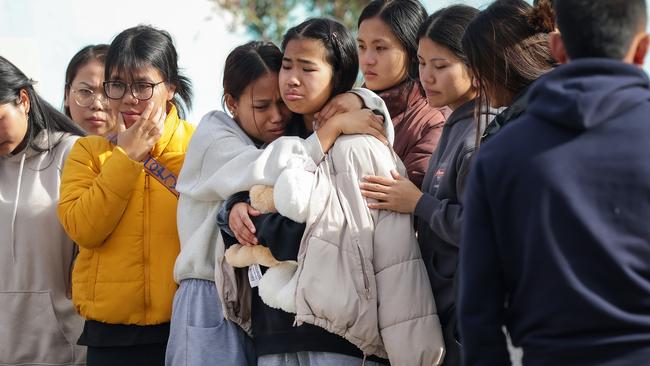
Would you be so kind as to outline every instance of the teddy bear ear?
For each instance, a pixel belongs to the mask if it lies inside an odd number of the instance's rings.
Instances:
[[[309,214],[309,205],[312,189],[315,179],[315,175],[302,169],[286,169],[280,175],[276,181],[274,189],[274,200],[277,211],[284,216],[289,218],[294,221],[300,223],[306,222]]]
[[[274,189],[273,187],[264,185],[255,185],[249,190],[249,195],[251,202],[251,206],[262,213],[272,213],[277,212],[276,208],[273,201]]]

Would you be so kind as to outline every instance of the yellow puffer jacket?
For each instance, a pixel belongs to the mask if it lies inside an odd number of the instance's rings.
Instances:
[[[179,243],[176,221],[177,198],[160,182],[145,172],[142,163],[131,160],[124,151],[103,137],[90,136],[79,139],[70,152],[62,173],[58,216],[68,235],[79,245],[80,249],[73,271],[73,301],[78,312],[87,319],[114,324],[154,325],[170,321],[173,298],[176,288],[172,273],[175,260],[179,252]],[[178,177],[189,141],[194,129],[192,125],[178,117],[176,109],[172,106],[165,123],[163,135],[150,154]]]

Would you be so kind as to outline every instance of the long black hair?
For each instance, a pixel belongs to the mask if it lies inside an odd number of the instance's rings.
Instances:
[[[84,47],[75,54],[70,61],[66,70],[65,77],[64,95],[68,97],[71,87],[71,85],[79,70],[93,60],[97,61],[103,65],[110,45],[104,44],[98,44],[96,45],[89,45]],[[70,109],[66,106],[64,109],[66,115],[71,119]]]
[[[470,67],[479,84],[479,103],[487,102],[488,88],[494,94],[499,87],[501,92],[507,92],[514,97],[545,73],[551,70],[555,63],[550,51],[549,34],[555,30],[555,24],[551,6],[548,0],[538,1],[535,8],[523,0],[497,0],[478,14],[465,30],[462,41],[463,49],[467,56]]]
[[[110,80],[110,76],[114,73],[121,74],[128,74],[139,68],[150,65],[158,69],[167,84],[173,85],[176,89],[173,101],[181,118],[183,118],[192,105],[192,93],[190,80],[179,72],[177,53],[171,36],[168,32],[145,25],[141,25],[124,30],[112,41],[106,58],[105,67],[105,80]]]
[[[271,42],[257,41],[252,41],[237,47],[227,56],[225,63],[223,81],[224,98],[222,98],[222,106],[225,102],[225,95],[229,94],[233,99],[238,100],[248,85],[270,72],[278,73],[282,64],[282,53],[278,47]]]
[[[419,76],[419,65],[417,56],[418,44],[418,31],[421,26],[427,17],[427,11],[420,2],[416,0],[374,0],[367,5],[363,10],[359,18],[357,26],[359,27],[363,21],[372,18],[377,17],[383,21],[391,30],[393,34],[398,40],[407,53],[407,67],[409,80],[417,81]]]
[[[84,131],[79,128],[75,123],[43,99],[34,89],[35,81],[29,78],[19,69],[4,57],[0,56],[0,104],[4,104],[11,103],[18,104],[20,100],[20,93],[23,89],[27,94],[30,102],[30,107],[27,115],[28,119],[28,129],[23,141],[26,148],[30,148],[38,152],[48,151],[54,148],[61,141],[52,139],[52,132],[65,132],[81,136],[85,135]],[[35,139],[43,130],[47,131],[48,137],[45,144],[40,143]]]
[[[453,5],[437,11],[427,18],[418,32],[417,39],[427,38],[451,51],[456,57],[469,67],[468,59],[462,48],[462,38],[466,28],[479,12],[479,10],[473,7],[465,5]]]
[[[356,42],[354,38],[347,28],[342,24],[335,20],[324,18],[312,18],[288,30],[285,35],[282,44],[282,49],[285,50],[287,45],[291,40],[298,39],[312,39],[320,41],[327,51],[326,60],[332,67],[333,71],[333,89],[331,97],[349,91],[355,83],[359,68],[359,62]]]
[[[282,53],[276,45],[270,42],[260,41],[252,41],[242,45],[238,46],[227,56],[224,68],[223,85],[224,94],[222,98],[222,108],[227,111],[225,104],[225,96],[230,95],[236,102],[240,98],[246,88],[260,78],[269,73],[273,73],[277,74],[280,70],[282,63]],[[255,121],[255,126],[261,135],[259,128],[255,119],[255,113],[252,114]],[[236,122],[241,123],[237,118],[233,116]],[[253,92],[251,88],[251,97]]]

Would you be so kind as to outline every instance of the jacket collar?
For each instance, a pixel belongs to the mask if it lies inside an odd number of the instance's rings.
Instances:
[[[424,98],[420,92],[418,83],[410,80],[407,80],[391,88],[377,92],[377,93],[384,101],[390,114],[393,118],[394,125],[399,124],[400,119],[396,117],[410,109],[414,105],[421,101]]]
[[[485,142],[491,137],[499,132],[507,124],[521,116],[526,110],[528,102],[528,93],[530,86],[521,91],[515,97],[512,104],[495,117],[485,130],[481,138],[481,142]]]
[[[449,117],[446,122],[445,127],[449,127],[453,125],[462,120],[472,117],[474,117],[476,104],[476,99],[472,99],[459,107],[451,113]]]
[[[167,116],[164,123],[164,129],[163,133],[161,137],[156,143],[152,149],[150,154],[153,158],[157,158],[162,155],[172,139],[174,134],[178,128],[181,121],[176,108],[174,104],[170,103],[169,102]]]

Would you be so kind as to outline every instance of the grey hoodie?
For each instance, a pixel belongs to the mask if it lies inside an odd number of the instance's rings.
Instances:
[[[424,194],[418,202],[414,213],[418,220],[417,230],[418,239],[429,277],[443,327],[452,319],[455,307],[455,283],[463,208],[462,199],[472,157],[476,150],[476,140],[477,124],[474,116],[475,104],[472,100],[454,111],[445,124],[437,149],[433,154],[421,188]],[[496,111],[492,110],[486,115],[488,121],[494,118]]]
[[[50,137],[62,141],[49,152],[38,153],[28,148],[14,156],[0,157],[0,310],[0,365],[85,365],[86,348],[75,345],[83,325],[82,319],[76,314],[71,299],[70,278],[75,249],[74,243],[67,237],[56,216],[56,206],[59,196],[60,172],[66,156],[78,137],[56,133]],[[36,137],[44,142],[48,134],[44,132]]]

